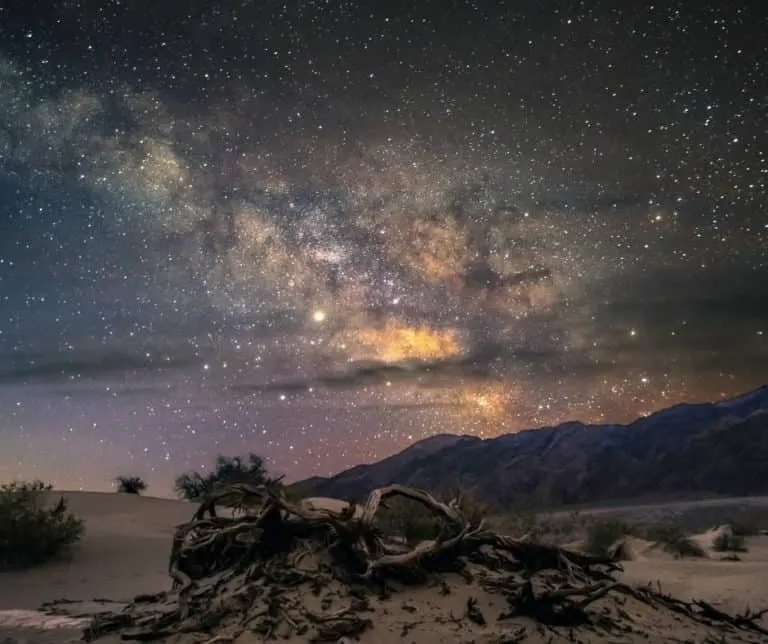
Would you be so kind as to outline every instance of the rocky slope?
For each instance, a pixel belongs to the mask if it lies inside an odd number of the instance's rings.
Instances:
[[[433,490],[459,485],[470,490],[484,500],[506,506],[524,501],[548,505],[693,494],[722,495],[768,494],[768,385],[742,396],[718,403],[682,404],[658,412],[625,425],[590,426],[577,422],[511,434],[492,439],[441,435],[422,441],[394,456],[374,464],[358,466],[329,478],[316,478],[301,484],[314,495],[355,498],[380,485],[395,481]]]

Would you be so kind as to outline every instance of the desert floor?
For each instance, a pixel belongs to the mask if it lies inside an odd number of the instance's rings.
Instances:
[[[67,492],[71,510],[86,520],[86,535],[66,559],[31,570],[0,574],[0,642],[63,642],[78,639],[77,623],[49,618],[44,623],[42,614],[35,612],[43,603],[64,598],[71,600],[91,600],[103,598],[127,600],[138,594],[155,592],[169,588],[170,582],[166,569],[174,526],[191,518],[195,506],[180,501],[104,493]],[[625,578],[634,582],[660,584],[663,590],[685,599],[702,599],[730,611],[768,606],[768,536],[748,538],[749,552],[740,555],[742,561],[720,561],[717,554],[705,560],[677,560],[654,549],[639,552],[635,560],[625,563]],[[738,508],[740,513],[746,505],[751,514],[768,516],[768,498],[729,500],[718,499],[710,503],[698,501],[692,503],[600,509],[598,513],[617,513],[636,520],[679,517],[689,513],[706,515],[709,526],[722,522]]]
[[[119,599],[168,588],[167,559],[175,526],[190,519],[195,506],[180,501],[95,492],[65,492],[71,510],[86,521],[86,531],[81,543],[74,547],[67,557],[40,567],[19,572],[0,573],[0,642],[5,643],[2,637],[12,637],[14,641],[34,643],[59,642],[79,639],[79,632],[66,628],[77,624],[66,619],[44,619],[36,611],[43,603],[59,599],[86,600],[102,598]]]
[[[741,561],[731,562],[718,560],[721,555],[714,553],[711,559],[691,559],[679,560],[656,553],[638,556],[634,561],[624,562],[625,579],[635,582],[661,584],[664,591],[686,599],[702,599],[726,610],[740,612],[747,608],[757,609],[768,606],[768,536],[747,538],[748,552],[740,554]],[[701,535],[702,541],[706,542],[706,531],[714,526],[740,520],[768,530],[768,496],[706,499],[693,501],[630,505],[618,505],[584,510],[584,513],[603,518],[610,516],[618,517],[633,523],[646,524],[673,522],[683,527],[688,533]]]

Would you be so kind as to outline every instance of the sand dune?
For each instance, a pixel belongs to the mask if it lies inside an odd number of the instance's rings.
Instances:
[[[167,572],[167,559],[174,527],[190,518],[195,506],[181,501],[140,497],[110,493],[86,492],[64,492],[72,511],[86,521],[86,531],[82,542],[74,547],[66,558],[33,569],[10,573],[0,573],[0,610],[15,609],[37,609],[42,603],[61,598],[82,600],[98,597],[129,598],[137,594],[167,588],[169,582]]]
[[[137,595],[167,589],[170,583],[166,568],[172,534],[176,525],[189,520],[196,507],[185,502],[106,493],[66,492],[71,509],[86,520],[86,534],[81,543],[74,547],[67,558],[31,570],[0,574],[0,636],[38,629],[29,641],[64,641],[63,636],[43,635],[44,631],[62,630],[70,639],[80,635],[73,628],[83,624],[34,612],[45,603],[64,598],[82,602],[104,598],[127,601]],[[634,582],[659,584],[666,590],[681,597],[703,599],[730,610],[742,610],[745,606],[762,607],[768,600],[768,537],[756,537],[748,541],[749,552],[741,555],[743,560],[735,562],[719,561],[719,554],[704,560],[675,560],[643,543],[631,543],[637,558],[625,563],[625,578]],[[403,641],[393,632],[388,634],[380,632],[367,637],[366,641],[385,643]],[[418,590],[408,600],[415,605],[419,602]],[[450,601],[465,601],[463,594],[456,594]],[[419,641],[416,629],[408,641]],[[711,534],[706,534],[701,539],[711,541]]]
[[[647,552],[635,560],[624,563],[624,577],[630,582],[660,584],[664,591],[685,599],[701,599],[730,612],[742,612],[747,608],[756,609],[768,607],[768,537],[760,536],[747,539],[748,552],[738,554],[740,561],[723,561],[723,553],[713,552],[711,548],[713,531],[693,536],[693,540],[704,546],[708,557],[703,559],[676,559],[656,551]]]

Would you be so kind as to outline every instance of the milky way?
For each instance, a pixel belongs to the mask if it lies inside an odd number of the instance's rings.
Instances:
[[[210,463],[216,453],[258,452],[291,478],[331,472],[393,453],[418,439],[444,432],[489,436],[574,419],[597,423],[622,422],[681,401],[713,399],[757,386],[768,377],[767,87],[765,17],[738,6],[596,2],[566,13],[559,3],[444,2],[128,3],[81,1],[11,4],[0,11],[0,478],[41,477],[63,487],[108,488],[116,473],[138,473],[163,495],[176,473]]]

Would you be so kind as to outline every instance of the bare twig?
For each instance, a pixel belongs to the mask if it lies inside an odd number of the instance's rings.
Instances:
[[[325,508],[320,499],[291,502],[277,486],[237,484],[217,490],[199,506],[189,523],[178,526],[172,544],[168,569],[174,583],[172,591],[142,596],[121,612],[100,614],[85,632],[88,640],[116,630],[125,639],[152,640],[180,634],[199,634],[209,644],[232,642],[245,628],[266,638],[296,636],[311,641],[336,642],[346,637],[354,638],[373,626],[373,620],[363,614],[372,610],[364,593],[390,594],[389,581],[414,572],[419,579],[440,574],[447,569],[462,573],[469,582],[475,577],[485,592],[506,596],[510,618],[523,614],[548,629],[591,628],[593,609],[602,628],[624,629],[619,617],[607,617],[603,604],[594,609],[595,602],[631,598],[656,611],[664,611],[696,624],[729,629],[730,633],[768,634],[757,622],[767,610],[733,617],[703,602],[687,603],[648,589],[634,588],[616,581],[611,575],[621,567],[610,558],[590,556],[526,539],[517,539],[490,531],[476,518],[471,521],[463,516],[461,494],[446,504],[424,490],[393,484],[372,491],[362,505],[331,499]],[[394,496],[409,499],[431,513],[439,524],[439,536],[408,547],[394,534],[384,534],[377,522],[378,511]],[[491,622],[473,597],[463,617],[454,619],[463,628],[486,628]],[[318,597],[320,611],[305,607],[303,592]],[[237,516],[217,517],[217,505],[237,509]],[[445,578],[437,577],[436,589],[450,592]],[[339,609],[338,599],[351,596],[358,598]],[[420,621],[406,623],[403,632],[429,619],[424,615]]]

